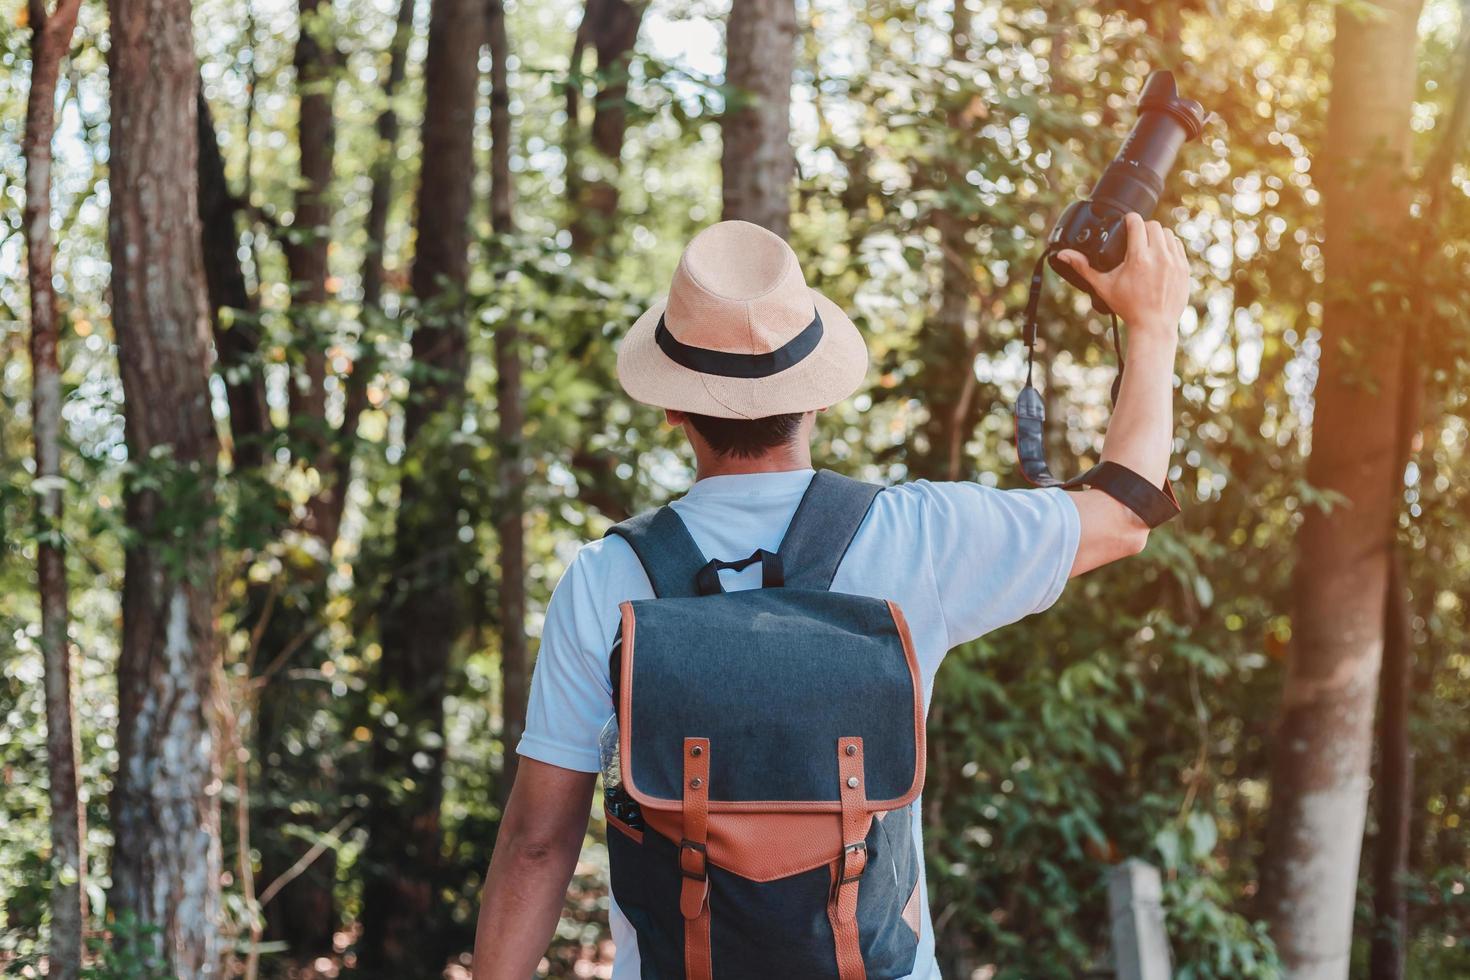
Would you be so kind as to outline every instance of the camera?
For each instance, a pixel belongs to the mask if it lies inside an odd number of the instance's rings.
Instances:
[[[1049,265],[1065,279],[1091,296],[1095,311],[1112,317],[1113,346],[1121,358],[1112,394],[1116,403],[1123,374],[1117,318],[1081,276],[1055,256],[1066,248],[1085,254],[1092,269],[1105,272],[1117,268],[1127,254],[1126,214],[1134,212],[1147,219],[1159,202],[1166,177],[1184,143],[1201,135],[1208,115],[1199,102],[1180,98],[1171,72],[1155,71],[1147,77],[1140,95],[1138,121],[1093,190],[1092,198],[1070,204],[1053,228],[1046,247],[1033,268],[1022,333],[1027,350],[1026,381],[1017,398],[1014,411],[1017,460],[1021,472],[1032,485],[1073,490],[1090,487],[1103,491],[1130,509],[1151,529],[1179,514],[1179,506],[1167,481],[1157,488],[1123,465],[1105,460],[1080,475],[1064,481],[1051,474],[1045,456],[1045,402],[1033,384],[1032,374],[1045,269]]]
[[[1146,219],[1151,216],[1163,191],[1165,179],[1183,143],[1201,136],[1208,114],[1199,102],[1179,97],[1173,73],[1161,70],[1150,73],[1139,97],[1139,117],[1127,139],[1100,178],[1090,199],[1071,203],[1056,222],[1049,239],[1050,266],[1066,280],[1091,295],[1094,307],[1101,315],[1111,312],[1077,272],[1054,256],[1057,251],[1068,248],[1084,254],[1095,271],[1110,271],[1122,262],[1127,251],[1125,215],[1134,211]]]

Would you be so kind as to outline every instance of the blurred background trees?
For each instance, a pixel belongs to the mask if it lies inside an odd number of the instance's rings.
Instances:
[[[1293,5],[1267,0],[1142,4],[792,0],[491,0],[117,1],[82,5],[73,37],[67,2],[11,6],[0,22],[0,107],[13,138],[0,147],[0,719],[0,965],[15,975],[75,976],[79,949],[96,977],[204,976],[216,953],[239,976],[465,976],[479,887],[511,774],[542,609],[578,542],[686,487],[691,464],[655,411],[627,403],[611,374],[617,337],[665,285],[683,242],[720,216],[754,219],[789,234],[811,281],[853,312],[875,356],[867,389],[820,419],[822,463],[879,481],[960,478],[1015,485],[1007,408],[1024,373],[1018,324],[1031,263],[1053,219],[1114,153],[1146,72],[1165,65],[1219,117],[1184,155],[1161,212],[1188,243],[1199,289],[1182,326],[1175,478],[1185,513],[1136,560],[1074,582],[1055,609],[953,652],[935,686],[926,810],[929,879],[945,975],[994,978],[1107,975],[1106,868],[1132,855],[1162,866],[1176,966],[1185,977],[1453,977],[1470,972],[1470,659],[1470,503],[1466,497],[1470,371],[1470,19],[1458,0]],[[1071,291],[1051,286],[1045,378],[1059,455],[1096,453],[1113,367],[1098,324]],[[547,974],[605,976],[609,958],[600,820],[596,813]],[[78,810],[67,806],[68,699],[74,699]]]

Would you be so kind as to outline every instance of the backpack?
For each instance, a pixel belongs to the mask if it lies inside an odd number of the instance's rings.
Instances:
[[[609,530],[629,543],[649,577],[656,598],[624,602],[610,665],[615,707],[615,762],[604,768],[604,796],[613,898],[636,930],[643,978],[700,980],[787,977],[885,980],[911,974],[918,946],[920,866],[911,823],[925,773],[924,705],[919,671],[908,627],[896,603],[829,591],[836,570],[880,488],[823,471],[815,475],[776,554],[761,550],[740,561],[706,561],[675,511],[665,506]],[[759,561],[763,588],[726,593],[717,574]]]

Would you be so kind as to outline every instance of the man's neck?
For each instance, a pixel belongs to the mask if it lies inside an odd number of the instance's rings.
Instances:
[[[718,476],[782,472],[812,469],[810,446],[804,443],[785,446],[752,458],[723,457],[712,453],[697,459],[696,481]]]

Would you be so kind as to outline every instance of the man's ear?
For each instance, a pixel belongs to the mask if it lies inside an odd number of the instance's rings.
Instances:
[[[678,428],[684,424],[687,419],[685,412],[669,409],[665,409],[665,415],[666,421],[671,427]]]

